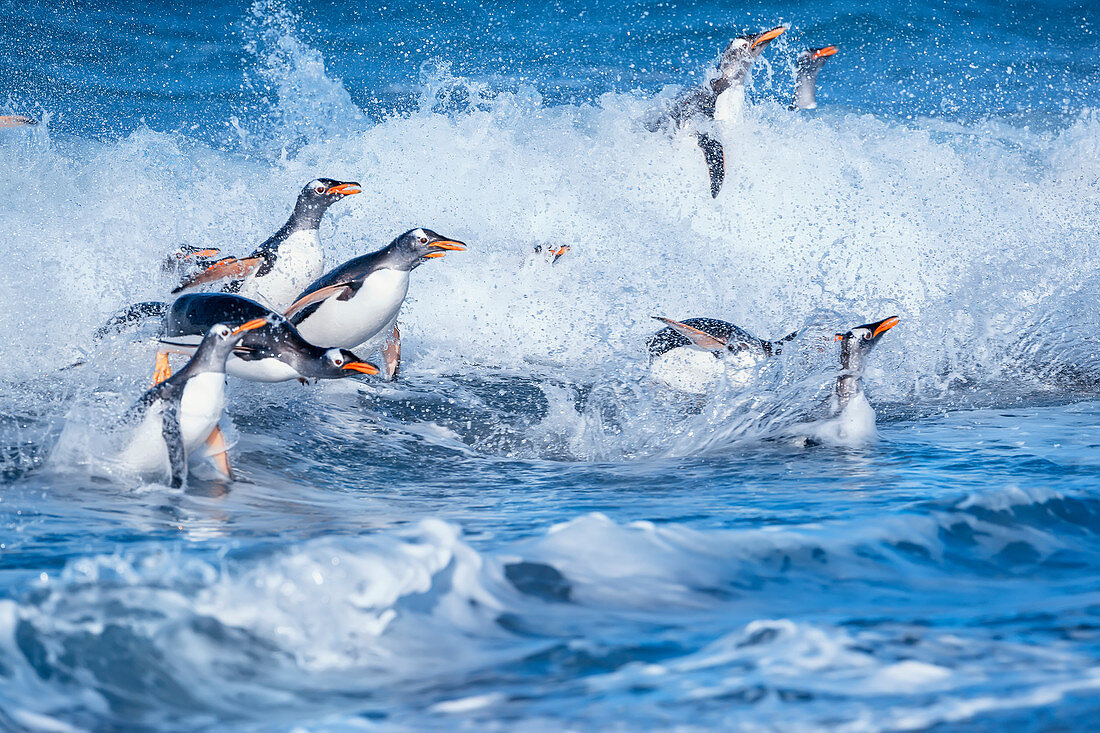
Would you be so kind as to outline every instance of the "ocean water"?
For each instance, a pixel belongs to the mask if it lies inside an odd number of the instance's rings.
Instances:
[[[1100,15],[1094,2],[784,2],[392,3],[54,4],[0,0],[0,113],[38,116],[38,127],[0,130],[0,333],[0,730],[494,731],[1093,730],[1100,708]],[[123,304],[165,297],[161,259],[181,242],[246,253],[284,221],[299,187],[319,175],[361,182],[364,192],[332,208],[320,230],[330,265],[378,248],[406,229],[425,225],[471,246],[417,269],[401,317],[405,363],[401,381],[229,386],[235,483],[197,476],[181,491],[111,472],[107,429],[149,382],[153,349],[141,331],[95,343],[91,331]],[[730,133],[726,186],[715,200],[693,139],[646,131],[642,121],[664,99],[697,80],[732,36],[784,22],[791,29],[768,48],[754,70],[745,122]],[[649,379],[643,350],[656,316],[725,318],[765,338],[803,331],[784,356],[698,400],[668,395]],[[809,442],[839,368],[830,333],[896,313],[902,320],[872,353],[864,382],[876,424]],[[818,111],[787,112],[797,51],[830,43],[841,48],[821,72]],[[571,246],[554,266],[535,246]]]

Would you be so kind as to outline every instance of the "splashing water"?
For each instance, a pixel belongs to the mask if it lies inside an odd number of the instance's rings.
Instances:
[[[12,8],[0,21],[0,114],[35,114],[41,125],[0,131],[2,291],[0,373],[0,728],[41,730],[139,728],[452,730],[743,729],[1085,728],[1096,715],[1096,687],[1097,426],[1100,164],[1096,39],[1091,7],[894,6],[859,13],[836,1],[814,7],[528,6],[428,5],[348,9],[263,3],[167,11],[155,18],[135,8]],[[238,482],[195,480],[185,493],[96,470],[106,429],[146,385],[153,360],[147,331],[94,342],[90,333],[120,306],[166,295],[160,260],[182,242],[246,254],[283,222],[302,183],[319,175],[362,182],[363,194],[331,208],[320,229],[328,266],[376,249],[411,227],[427,226],[472,245],[417,269],[402,314],[404,376],[397,384],[229,385]],[[767,50],[753,76],[745,122],[726,131],[727,178],[714,200],[695,138],[648,132],[642,122],[662,98],[695,81],[732,35],[783,21],[793,28]],[[800,332],[783,354],[697,398],[662,390],[649,376],[644,347],[658,317],[722,317],[765,339]],[[865,396],[837,418],[827,410],[840,359],[832,333],[894,313],[902,319],[869,357]],[[817,112],[787,113],[795,55],[806,45],[839,45],[821,75]],[[565,245],[571,250],[553,265],[546,251]]]

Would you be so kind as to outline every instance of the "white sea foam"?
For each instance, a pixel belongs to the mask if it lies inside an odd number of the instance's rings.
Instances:
[[[489,553],[477,552],[452,525],[430,519],[402,532],[312,540],[290,547],[201,559],[169,550],[76,558],[60,574],[45,576],[25,599],[0,602],[0,672],[10,714],[23,721],[121,720],[149,724],[170,719],[195,722],[230,710],[260,724],[342,720],[378,700],[422,711],[401,724],[434,727],[446,720],[507,717],[539,726],[542,696],[553,698],[557,720],[606,721],[604,701],[627,700],[640,711],[693,709],[703,722],[749,730],[780,713],[808,729],[835,727],[878,730],[966,718],[984,711],[1041,705],[1071,691],[1095,688],[1100,673],[1088,658],[1070,646],[1007,641],[979,625],[941,629],[902,620],[911,603],[924,613],[946,579],[967,583],[973,597],[983,597],[983,579],[958,567],[943,547],[943,533],[967,522],[979,543],[966,562],[994,562],[1005,547],[1027,541],[1046,557],[1066,543],[1035,528],[1008,527],[947,508],[927,516],[897,517],[870,527],[854,523],[765,531],[691,530],[678,525],[618,524],[595,514],[560,525],[548,533]],[[525,663],[544,654],[570,668],[588,658],[621,660],[577,685],[572,673],[524,676]],[[983,619],[1043,609],[1025,579],[999,603],[982,602]],[[658,624],[681,646],[653,660],[634,659],[635,630]],[[894,611],[895,621],[836,624],[869,590]],[[69,716],[73,689],[79,689],[81,717]],[[329,701],[321,709],[302,702],[319,696]],[[511,675],[517,696],[498,687]]]

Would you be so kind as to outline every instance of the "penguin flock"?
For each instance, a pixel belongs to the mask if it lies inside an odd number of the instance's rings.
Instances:
[[[95,334],[100,339],[146,321],[159,320],[153,383],[122,420],[130,434],[116,459],[128,469],[144,475],[166,476],[173,487],[183,486],[191,463],[207,458],[224,477],[233,478],[227,442],[219,426],[224,411],[226,376],[260,382],[335,379],[361,374],[396,380],[400,369],[400,333],[396,322],[409,288],[410,275],[421,263],[467,249],[467,244],[422,227],[406,231],[381,249],[352,259],[326,272],[319,226],[330,206],[363,192],[358,182],[316,177],[300,190],[288,221],[248,254],[223,253],[218,248],[183,245],[165,258],[164,269],[179,279],[168,300],[133,304],[113,315]],[[672,319],[654,316],[665,326],[646,341],[653,384],[700,395],[713,386],[714,369],[733,370],[735,383],[764,361],[778,356],[798,332],[771,341],[761,339],[732,324],[715,318]],[[759,55],[788,28],[779,26],[761,32],[742,35],[730,42],[702,85],[685,91],[642,122],[649,131],[693,133],[706,161],[712,197],[718,195],[725,177],[726,157],[720,125],[739,122],[744,115],[746,78]],[[833,413],[841,412],[862,390],[861,376],[867,353],[899,320],[895,316],[836,334],[841,344],[840,373],[835,383]],[[837,52],[835,45],[803,51],[798,57],[792,111],[816,108],[816,78],[826,60]],[[363,359],[353,351],[382,336],[381,367]],[[33,125],[36,121],[22,116],[0,116],[0,128]],[[568,245],[547,248],[554,263],[569,251]],[[187,357],[186,365],[173,371],[174,356]]]

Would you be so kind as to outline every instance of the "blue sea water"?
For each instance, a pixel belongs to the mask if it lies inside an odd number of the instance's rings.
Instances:
[[[0,113],[39,116],[40,126],[0,130],[0,331],[0,730],[520,730],[1091,730],[1100,710],[1100,269],[1100,13],[1092,2],[465,3],[45,3],[0,1]],[[334,207],[321,228],[330,264],[370,251],[412,226],[428,226],[471,245],[417,270],[401,317],[405,366],[399,383],[229,384],[236,482],[196,477],[183,492],[103,471],[104,431],[149,382],[151,345],[140,333],[95,343],[90,333],[122,304],[162,297],[171,284],[159,263],[180,242],[246,252],[283,222],[300,185],[318,175],[362,182],[364,193]],[[643,346],[655,316],[720,316],[768,338],[802,328],[810,335],[753,376],[686,405],[648,379]],[[754,69],[746,118],[727,141],[730,174],[716,200],[694,139],[646,131],[642,121],[661,101],[697,80],[734,34],[790,23]],[[799,440],[837,376],[835,345],[817,336],[894,313],[902,318],[872,354],[865,382],[878,427],[868,439]],[[794,58],[802,47],[839,45],[819,77],[819,110],[788,113]],[[572,246],[555,266],[534,247]]]

